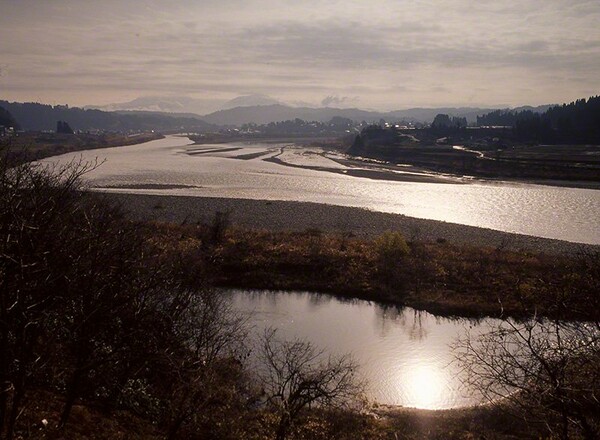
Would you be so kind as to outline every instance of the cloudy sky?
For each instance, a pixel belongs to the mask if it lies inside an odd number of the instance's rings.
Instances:
[[[125,102],[141,96],[186,96],[205,100],[209,104],[248,94],[266,94],[286,102],[348,106],[386,110],[422,106],[469,105],[509,106],[563,102],[600,93],[600,2],[596,0],[425,0],[419,1],[389,0],[347,1],[325,0],[0,0],[0,99],[79,105]]]

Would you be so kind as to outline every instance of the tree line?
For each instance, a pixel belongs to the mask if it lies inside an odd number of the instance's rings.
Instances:
[[[328,122],[308,121],[298,118],[291,120],[287,120],[262,124],[246,123],[241,126],[242,132],[253,133],[258,133],[266,135],[334,135],[345,134],[347,130],[352,130],[356,124],[350,119],[341,117],[334,117]]]
[[[85,131],[92,130],[117,131],[119,132],[136,131],[169,130],[202,131],[213,129],[213,126],[197,118],[148,112],[110,112],[92,109],[86,109],[57,105],[55,106],[37,103],[23,103],[0,101],[0,106],[10,113],[19,124],[23,130],[32,131],[55,130],[57,121],[68,121],[73,129]]]
[[[20,127],[18,123],[11,114],[7,110],[2,107],[0,107],[0,126],[5,127],[5,128],[12,127],[16,129],[19,129]]]
[[[600,96],[594,96],[587,99],[580,99],[570,103],[552,107],[543,113],[536,113],[530,110],[517,111],[505,110],[499,110],[477,117],[477,126],[510,126],[518,140],[554,144],[558,143],[595,144],[600,144]]]

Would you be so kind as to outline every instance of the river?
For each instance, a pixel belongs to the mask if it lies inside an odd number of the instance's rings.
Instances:
[[[389,179],[384,175],[373,178],[351,176],[352,172],[361,171],[360,165],[348,165],[341,156],[316,149],[284,144],[240,144],[194,145],[185,137],[170,136],[164,139],[133,146],[91,150],[49,158],[43,162],[61,165],[74,161],[98,161],[98,166],[84,176],[88,185],[96,190],[133,193],[303,201],[358,207],[530,235],[599,245],[600,191],[504,182],[490,182],[439,175],[428,176],[408,168],[398,167]],[[384,307],[363,301],[339,301],[331,297],[305,293],[250,292],[232,291],[230,295],[236,309],[248,315],[257,332],[268,327],[276,327],[283,338],[305,338],[332,353],[353,352],[370,384],[369,397],[381,403],[433,409],[460,407],[480,403],[475,391],[463,388],[460,369],[453,361],[450,344],[468,330],[475,336],[497,324],[494,320],[474,321],[442,318],[407,308]],[[435,183],[397,180],[404,175],[418,179],[432,177]],[[371,164],[364,167],[371,172],[378,166]]]
[[[569,188],[520,183],[492,182],[435,175],[435,184],[416,181],[397,181],[402,178],[423,177],[423,175],[402,167],[387,175],[393,177],[388,179],[383,173],[376,179],[349,175],[361,171],[360,167],[344,165],[338,156],[315,149],[296,147],[290,144],[241,144],[193,145],[187,137],[169,136],[164,139],[131,146],[91,150],[52,157],[43,161],[62,164],[75,160],[98,161],[99,166],[85,175],[88,185],[99,190],[135,193],[303,201],[367,208],[372,210],[482,227],[503,231],[590,244],[600,244],[600,190]]]

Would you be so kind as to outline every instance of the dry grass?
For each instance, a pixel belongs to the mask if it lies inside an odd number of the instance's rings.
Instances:
[[[347,410],[324,411],[312,410],[306,412],[294,427],[289,439],[336,440],[358,440],[435,439],[462,440],[483,438],[500,440],[517,439],[543,439],[543,427],[527,424],[513,417],[501,406],[489,406],[452,410],[436,411],[409,409],[397,407],[375,407],[359,413]],[[58,438],[78,440],[89,439],[165,439],[165,432],[151,420],[136,416],[126,411],[104,411],[100,408],[85,402],[75,406],[71,420],[63,431],[56,428],[59,419],[62,402],[58,395],[45,391],[37,391],[19,420],[17,438],[38,439],[54,439]],[[237,438],[260,440],[270,440],[276,420],[270,412],[262,410],[252,410],[239,414],[239,419],[230,421],[240,425]],[[190,437],[183,431],[178,438],[198,438],[194,435]]]
[[[157,133],[146,133],[134,136],[130,136],[119,134],[68,134],[46,133],[29,132],[27,133],[21,133],[17,136],[3,141],[2,148],[9,147],[9,160],[19,163],[23,163],[70,152],[86,150],[91,149],[130,145],[141,143],[164,137]]]
[[[598,280],[598,273],[580,268],[578,259],[511,251],[495,248],[477,248],[438,242],[431,243],[409,242],[407,249],[400,242],[401,252],[389,251],[389,239],[363,239],[347,235],[325,233],[315,230],[300,232],[275,232],[229,228],[218,243],[208,239],[210,232],[207,226],[152,225],[149,232],[161,247],[185,252],[191,263],[213,275],[213,283],[222,286],[249,288],[290,290],[298,289],[317,291],[347,298],[360,298],[424,309],[438,314],[472,316],[497,315],[501,314],[520,317],[536,314],[554,315],[557,297],[569,292],[572,318],[591,318],[598,312],[588,304],[590,291]],[[585,284],[592,287],[586,289],[577,287]]]

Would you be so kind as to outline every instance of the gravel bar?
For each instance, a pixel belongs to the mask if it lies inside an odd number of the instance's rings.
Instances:
[[[255,200],[247,199],[155,195],[120,193],[104,193],[110,200],[114,200],[122,206],[128,217],[133,220],[175,223],[211,223],[217,211],[230,213],[231,224],[247,228],[277,231],[305,231],[311,229],[327,232],[352,233],[358,236],[373,237],[388,231],[401,231],[409,240],[432,241],[443,239],[450,243],[476,246],[497,247],[520,251],[541,252],[549,254],[576,254],[583,251],[600,252],[600,245],[589,245],[503,232],[494,230],[439,221],[409,217],[404,215],[378,212],[360,208],[303,202]]]

